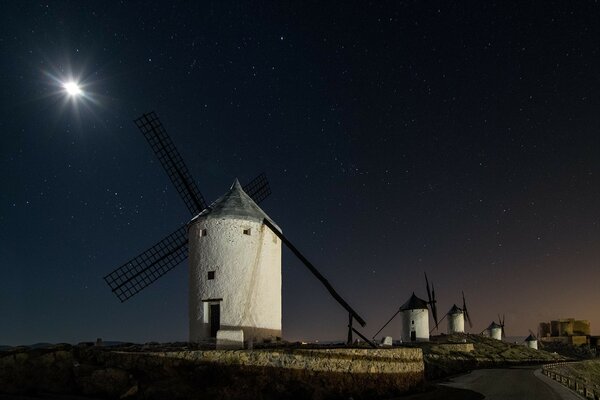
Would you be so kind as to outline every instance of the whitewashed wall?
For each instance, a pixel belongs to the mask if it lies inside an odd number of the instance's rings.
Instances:
[[[243,328],[245,340],[251,339],[255,341],[275,337],[281,337],[281,242],[273,232],[262,223],[243,219],[222,217],[211,218],[210,214],[193,221],[189,228],[190,291],[189,296],[189,341],[197,342],[210,336],[210,330],[207,299],[222,299],[220,313],[221,329]],[[215,280],[208,280],[208,271],[215,271]],[[250,229],[250,236],[243,233],[244,229]],[[202,236],[202,229],[206,229],[206,236]]]
[[[408,310],[402,311],[402,342],[411,342],[411,332],[413,329],[416,333],[416,341],[429,341],[429,324],[428,309],[417,309],[415,310]]]
[[[456,313],[454,314],[448,314],[447,318],[448,320],[448,334],[459,333],[464,333],[464,314],[462,313]]]

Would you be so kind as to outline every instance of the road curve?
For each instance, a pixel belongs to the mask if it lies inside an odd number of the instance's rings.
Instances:
[[[556,382],[541,374],[538,367],[519,367],[507,369],[493,369],[475,370],[468,374],[457,377],[442,385],[460,389],[466,389],[483,395],[486,400],[524,399],[533,400],[580,400],[581,398],[573,392]]]
[[[539,367],[516,367],[514,368],[482,369],[452,378],[445,382],[436,385],[425,392],[399,398],[409,400],[433,400],[437,399],[452,400],[506,400],[510,399],[537,400],[581,400],[582,398],[560,384],[541,374]]]

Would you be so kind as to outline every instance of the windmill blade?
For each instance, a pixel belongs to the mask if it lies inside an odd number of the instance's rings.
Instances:
[[[375,339],[376,336],[398,315],[402,310],[400,309],[398,309],[386,323],[374,334],[372,338]]]
[[[135,123],[143,134],[158,158],[177,191],[182,198],[186,206],[192,215],[196,215],[206,208],[206,203],[195,182],[191,176],[179,153],[167,133],[155,112],[151,112],[136,119]]]
[[[434,286],[432,281],[432,301],[431,306],[434,322],[435,320],[435,327],[437,330],[438,324],[437,308],[435,296],[435,291]]]
[[[430,303],[432,302],[432,298],[431,293],[427,276],[426,272],[424,273],[426,282],[426,287],[428,298],[428,302]]]
[[[428,302],[431,308],[434,321],[436,325],[436,329],[438,325],[437,314],[437,310],[435,296],[435,291],[432,284],[431,288],[434,290],[430,290],[430,288],[428,278],[426,272],[425,273],[426,287],[428,298]]]
[[[265,173],[261,173],[261,174],[251,181],[244,186],[243,185],[243,190],[258,204],[261,202],[271,194],[271,191],[269,183],[266,177]]]
[[[463,307],[463,311],[465,319],[466,318],[470,328],[474,327],[473,326],[470,316],[467,309],[466,302],[465,298],[464,291],[462,291]]]
[[[366,324],[363,318],[358,315],[343,298],[339,295],[328,281],[300,252],[268,219],[264,219],[263,221],[266,226],[270,228],[273,233],[294,253],[310,271],[326,288],[335,300],[352,315],[363,328]]]
[[[187,258],[187,250],[188,244],[187,229],[186,224],[147,250],[104,277],[104,279],[114,293],[122,303],[139,292],[165,274]]]

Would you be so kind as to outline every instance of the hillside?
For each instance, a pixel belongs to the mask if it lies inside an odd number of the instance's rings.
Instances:
[[[432,341],[428,343],[423,343],[418,346],[423,349],[426,375],[428,379],[436,379],[479,368],[484,368],[517,365],[552,363],[567,360],[563,356],[540,350],[534,350],[520,344],[513,344],[495,340],[485,336],[468,334],[456,334],[432,337]],[[453,343],[473,343],[473,352],[456,351],[443,345]]]

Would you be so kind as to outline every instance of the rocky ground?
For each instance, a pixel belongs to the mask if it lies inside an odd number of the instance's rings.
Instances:
[[[0,352],[0,393],[36,396],[41,393],[104,398],[145,399],[160,398],[265,398],[313,398],[321,396],[314,388],[324,387],[326,381],[335,385],[357,385],[361,387],[373,380],[372,376],[345,373],[341,374],[318,375],[308,370],[297,371],[291,376],[281,368],[263,368],[259,370],[242,366],[222,365],[203,365],[184,359],[161,358],[147,356],[162,352],[182,352],[188,354],[192,351],[212,348],[215,344],[161,343],[134,344],[122,343],[112,346],[96,346],[92,343],[83,343],[74,347],[68,344],[42,346],[35,348],[10,348]],[[422,348],[425,373],[428,382],[476,369],[519,365],[553,363],[566,360],[566,357],[540,350],[529,349],[522,345],[506,343],[478,335],[460,334],[433,337],[431,342],[404,346]],[[329,349],[345,347],[341,344],[325,345],[280,342],[256,346],[255,350],[287,352],[303,349]],[[369,398],[369,394],[365,392],[353,398]],[[465,394],[455,389],[457,398]],[[472,351],[467,352],[463,350],[472,345]]]

